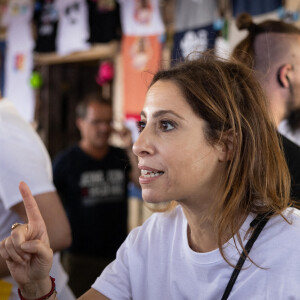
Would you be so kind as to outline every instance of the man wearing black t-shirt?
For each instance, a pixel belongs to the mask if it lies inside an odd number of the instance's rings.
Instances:
[[[269,20],[264,21],[258,24],[253,23],[251,16],[247,14],[241,14],[237,20],[237,25],[239,29],[247,29],[249,33],[234,49],[232,56],[255,70],[255,74],[262,86],[266,94],[269,104],[270,112],[275,122],[277,129],[281,121],[282,121],[300,108],[300,29],[290,24],[281,21]],[[284,152],[291,176],[291,197],[300,204],[300,147],[282,135],[278,133],[279,137],[282,142]]]
[[[63,264],[70,277],[69,284],[77,298],[86,291],[100,274],[103,269],[115,258],[116,251],[127,236],[127,185],[129,180],[138,184],[139,171],[137,167],[137,160],[131,151],[132,142],[130,130],[125,129],[119,132],[125,146],[125,150],[118,148],[109,145],[109,138],[112,132],[112,107],[110,103],[100,99],[97,94],[90,94],[77,106],[77,123],[81,136],[79,144],[68,149],[57,156],[53,162],[54,182],[62,200],[71,224],[73,240],[71,247],[63,254]]]

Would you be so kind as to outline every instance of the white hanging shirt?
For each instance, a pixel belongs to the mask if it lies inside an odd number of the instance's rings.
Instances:
[[[32,121],[34,117],[34,111],[35,103],[33,91],[30,85],[30,81],[33,65],[33,52],[34,42],[31,29],[31,20],[33,13],[33,8],[32,1],[28,0],[11,0],[9,2],[7,10],[2,19],[2,25],[7,26],[7,31],[6,40],[7,44],[5,66],[5,77],[4,96],[12,101],[21,115],[28,121]]]
[[[176,0],[175,9],[175,19],[174,21],[175,31],[178,32],[205,26],[209,25],[213,23],[217,16],[218,9],[217,0]]]
[[[87,50],[90,48],[90,44],[87,41],[89,38],[88,11],[86,2],[83,0],[56,0],[55,5],[59,14],[59,19],[56,42],[57,49],[58,55],[66,55],[74,52]]]
[[[140,36],[159,35],[165,33],[165,28],[162,20],[159,8],[159,0],[150,0],[146,1],[145,0],[146,4],[143,8],[140,0],[118,0],[120,4],[121,22],[123,34],[127,35],[136,36]]]
[[[7,36],[6,42],[9,48],[16,50],[32,50],[34,43],[31,26],[31,21],[33,14],[33,5],[31,0],[10,0],[6,11],[1,22],[3,26],[7,27],[6,37]]]

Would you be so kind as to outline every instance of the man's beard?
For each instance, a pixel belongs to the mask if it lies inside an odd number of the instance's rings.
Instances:
[[[300,107],[296,105],[298,99],[295,99],[295,95],[293,87],[290,82],[290,94],[288,99],[286,103],[286,115],[287,123],[291,130],[293,132],[299,129],[300,129]]]

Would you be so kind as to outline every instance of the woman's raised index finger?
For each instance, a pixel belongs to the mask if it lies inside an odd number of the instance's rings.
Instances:
[[[28,223],[33,223],[42,222],[44,223],[43,219],[37,204],[28,186],[25,182],[21,181],[19,185],[19,189],[22,196],[27,216],[28,220]]]

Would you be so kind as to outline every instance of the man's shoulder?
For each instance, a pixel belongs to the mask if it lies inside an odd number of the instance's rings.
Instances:
[[[281,138],[284,152],[288,160],[291,159],[295,159],[298,161],[300,161],[300,147],[282,134],[278,133],[280,138]]]
[[[280,133],[277,134],[280,136],[280,137],[282,141],[283,147],[294,151],[299,151],[300,153],[300,147],[295,143],[288,138],[283,135]]]
[[[74,145],[58,153],[53,160],[53,165],[55,165],[66,162],[67,161],[71,161],[75,158],[79,156],[80,156],[81,152],[80,147],[79,149],[78,145]]]
[[[81,152],[80,149],[81,148],[77,145],[73,145],[65,149],[58,153],[57,157],[61,156],[78,155],[79,152]]]
[[[298,249],[297,256],[300,250],[300,212],[297,208],[290,207],[283,211],[282,216],[280,215],[276,216],[270,220],[269,224],[266,226],[268,234],[270,238],[270,242],[275,243],[282,243],[285,247],[289,247],[292,249]]]
[[[109,147],[109,151],[112,153],[120,153],[124,154],[126,153],[125,149],[111,145]]]
[[[128,156],[125,149],[114,146],[110,146],[108,156],[109,156],[114,159],[117,159],[123,161],[128,161]]]

